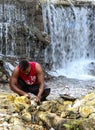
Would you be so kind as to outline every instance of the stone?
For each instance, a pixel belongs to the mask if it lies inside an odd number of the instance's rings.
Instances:
[[[95,98],[94,93],[89,93],[85,96],[84,96],[79,99],[74,100],[76,101],[70,101],[66,100],[65,102],[57,100],[60,98],[47,101],[45,101],[38,105],[37,103],[36,106],[34,101],[33,99],[34,104],[31,104],[31,100],[27,98],[26,97],[17,95],[17,94],[5,92],[1,92],[0,95],[0,130],[4,129],[17,130],[17,129],[24,130],[32,130],[30,129],[39,130],[49,130],[52,128],[54,128],[56,130],[75,129],[86,130],[88,129],[91,130],[95,129],[95,105],[94,107]],[[18,112],[15,108],[15,106],[16,104],[18,108]],[[22,107],[22,103],[24,107],[24,109],[19,108]]]
[[[16,97],[14,101],[15,107],[17,111],[20,111],[26,108],[27,110],[28,108],[29,107],[31,103],[29,99],[27,97],[23,96],[18,96],[20,97]]]
[[[31,114],[28,112],[27,112],[22,115],[22,119],[27,122],[31,122]]]
[[[94,112],[95,112],[95,108],[92,106],[82,106],[79,108],[79,112],[81,116],[81,117],[85,117],[86,118],[87,117]]]
[[[45,112],[38,112],[36,116],[38,116],[39,119],[44,122],[47,126],[51,127],[60,125],[63,121],[63,118],[60,117],[53,113]]]
[[[27,129],[23,126],[18,125],[14,125],[12,128],[12,130],[25,130]]]

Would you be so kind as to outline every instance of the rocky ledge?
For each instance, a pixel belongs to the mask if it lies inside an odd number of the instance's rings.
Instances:
[[[95,1],[91,0],[49,0],[51,1],[45,0],[40,0],[40,2],[45,4],[46,3],[50,3],[58,5],[68,5],[66,6],[72,5],[70,6],[74,5],[76,6],[87,5],[95,5]]]
[[[24,130],[94,130],[95,128],[95,93],[89,93],[85,96],[82,97],[78,99],[73,100],[69,99],[67,100],[62,97],[60,97],[55,100],[50,100],[42,102],[38,104],[35,102],[34,97],[30,99],[28,99],[24,96],[19,96],[16,94],[15,93],[1,92],[0,95],[0,130]]]

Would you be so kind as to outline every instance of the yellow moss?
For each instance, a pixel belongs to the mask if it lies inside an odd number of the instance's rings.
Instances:
[[[81,116],[84,117],[88,117],[89,115],[90,114],[94,112],[95,112],[95,110],[93,106],[82,106],[84,107],[80,107],[79,111]]]
[[[65,110],[65,106],[64,105],[60,105],[58,108],[58,111],[64,111]]]
[[[15,97],[12,95],[8,95],[7,98],[9,101],[14,101]]]
[[[14,103],[19,103],[23,104],[23,103],[27,104],[31,104],[30,100],[26,97],[24,96],[19,96],[21,97],[16,97],[14,101]]]
[[[27,109],[30,105],[32,103],[30,101],[27,97],[23,96],[19,96],[21,97],[16,97],[14,101],[15,107],[16,110],[19,111],[25,108]]]
[[[69,105],[70,104],[71,106],[72,102],[70,101],[64,101],[64,105]]]
[[[86,105],[91,106],[95,106],[95,99],[92,100],[87,102]]]
[[[85,100],[90,99],[91,99],[95,98],[95,93],[90,93],[86,95],[83,99],[87,99]]]

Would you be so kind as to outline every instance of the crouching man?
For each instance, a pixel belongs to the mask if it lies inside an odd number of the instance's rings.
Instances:
[[[18,63],[20,64],[16,66],[11,76],[10,81],[10,86],[11,90],[18,94],[22,96],[26,96],[27,98],[31,98],[31,95],[28,93],[31,93],[37,96],[34,97],[36,98],[34,99],[38,102],[46,100],[46,98],[50,93],[50,88],[47,88],[44,82],[44,73],[42,68],[40,64],[36,62],[30,62],[26,60],[22,60]]]

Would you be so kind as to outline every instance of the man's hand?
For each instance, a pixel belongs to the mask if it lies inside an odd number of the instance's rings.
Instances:
[[[41,100],[42,99],[38,96],[36,96],[35,99],[35,101],[39,103]]]
[[[31,97],[32,96],[28,93],[24,94],[24,96],[26,96],[29,100]]]

